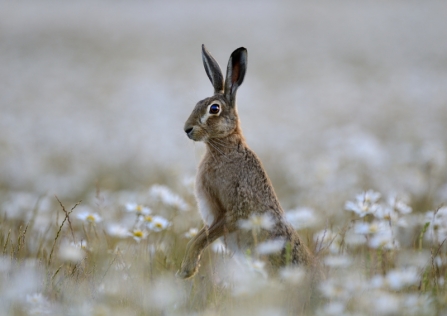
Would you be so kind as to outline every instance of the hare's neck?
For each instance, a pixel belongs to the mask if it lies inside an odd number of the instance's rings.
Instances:
[[[246,147],[245,139],[241,133],[238,131],[225,137],[221,138],[216,138],[210,139],[206,142],[207,148],[213,155],[224,155],[231,152],[237,151],[241,149],[241,147]]]

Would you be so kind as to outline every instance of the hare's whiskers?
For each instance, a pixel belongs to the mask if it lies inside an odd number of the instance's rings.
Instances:
[[[217,151],[225,157],[228,158],[221,149],[220,150],[216,144],[212,144],[214,143],[210,140],[208,140],[208,142],[210,145],[211,146]]]
[[[212,140],[214,144],[216,144],[220,145],[220,146],[228,149],[232,149],[232,147],[228,146],[228,144],[221,140],[216,138],[213,138]]]

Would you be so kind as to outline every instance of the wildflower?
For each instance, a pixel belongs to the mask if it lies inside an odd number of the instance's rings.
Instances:
[[[184,234],[185,237],[188,238],[192,238],[196,236],[198,234],[199,230],[196,228],[190,228],[189,231]]]
[[[250,271],[252,271],[256,274],[261,276],[265,278],[267,277],[267,273],[265,269],[265,262],[259,260],[255,260],[247,259],[246,261],[247,267],[248,267]]]
[[[39,315],[52,314],[51,307],[51,305],[48,299],[41,293],[35,293],[33,294],[27,294],[26,297],[26,301],[28,309],[28,311],[30,315]]]
[[[374,214],[375,218],[388,221],[393,223],[397,222],[399,218],[399,214],[393,209],[395,208],[387,207],[379,207]]]
[[[151,215],[145,215],[143,219],[143,221],[147,224],[151,223],[153,220],[153,216]]]
[[[128,235],[128,229],[119,224],[111,224],[107,226],[106,231],[110,236],[118,238],[126,238]]]
[[[168,220],[160,216],[153,216],[149,222],[148,220],[148,228],[156,232],[158,232],[167,229],[171,224]]]
[[[383,248],[389,250],[399,248],[399,241],[395,240],[392,232],[390,228],[388,229],[380,230],[373,235],[368,244],[370,247],[375,249],[379,248]]]
[[[149,192],[150,196],[158,200],[167,205],[175,207],[182,211],[186,211],[189,209],[188,205],[181,197],[170,190],[167,186],[159,185],[158,186],[157,184],[152,186]]]
[[[306,270],[301,267],[292,266],[288,266],[283,268],[282,268],[279,273],[280,276],[282,280],[295,284],[300,284],[306,275]]]
[[[264,262],[241,256],[235,256],[226,260],[225,264],[221,264],[218,266],[219,272],[225,282],[232,291],[232,295],[236,297],[240,297],[244,295],[252,295],[265,288],[268,280],[266,271],[264,269]]]
[[[447,205],[435,211],[430,211],[426,213],[426,222],[429,222],[430,224],[427,231],[427,237],[432,237],[436,242],[441,242],[447,238]]]
[[[410,267],[406,269],[397,269],[389,271],[386,276],[386,282],[392,290],[400,290],[406,287],[417,284],[421,280],[416,268]]]
[[[262,229],[264,229],[269,230],[273,228],[274,224],[274,220],[270,214],[266,213],[264,214],[253,214],[246,220],[240,220],[239,223],[239,227],[246,230],[255,230],[253,231],[258,232]]]
[[[384,221],[374,221],[370,223],[363,222],[359,222],[354,225],[354,232],[357,234],[370,235],[369,244],[368,242],[369,247],[374,248],[382,248],[390,250],[398,247],[399,245],[398,241],[394,239],[393,233],[389,223]]]
[[[102,221],[102,218],[97,213],[93,213],[86,211],[80,212],[82,213],[77,214],[77,218],[85,222],[88,222],[93,224],[98,223]]]
[[[42,302],[46,302],[46,300],[45,296],[41,293],[36,293],[32,294],[27,294],[26,297],[26,302],[34,305],[35,304],[39,304]]]
[[[11,268],[12,267],[11,260],[4,256],[0,256],[0,276],[3,273],[8,273],[8,272]]]
[[[345,234],[344,239],[344,243],[350,246],[357,246],[365,244],[367,240],[364,235],[362,235],[355,233],[351,231],[349,231]]]
[[[87,247],[87,242],[84,240],[79,241],[81,242],[72,242],[69,244],[75,247],[79,248],[83,250],[87,251],[91,250]]]
[[[213,251],[214,252],[220,254],[225,254],[229,253],[228,249],[227,248],[223,242],[222,243],[221,239],[219,239],[212,243],[211,248]]]
[[[385,278],[381,275],[376,275],[372,277],[369,282],[369,287],[372,289],[378,289],[383,287],[385,283]]]
[[[358,234],[362,234],[364,235],[377,233],[380,229],[384,229],[383,226],[388,224],[384,222],[383,222],[374,221],[370,223],[364,222],[357,222],[354,226],[354,232]]]
[[[331,278],[333,279],[329,279],[325,280],[319,284],[319,289],[323,296],[330,299],[335,299],[344,301],[348,300],[351,296],[351,291],[346,287],[347,283],[346,284],[343,280],[337,279]]]
[[[264,255],[276,253],[281,251],[283,248],[285,244],[285,240],[283,239],[275,239],[271,240],[268,240],[259,244],[256,249],[257,249],[257,251],[260,255]]]
[[[296,230],[314,226],[315,225],[317,221],[314,210],[310,208],[304,207],[302,208],[297,208],[297,209],[286,212],[286,218]]]
[[[128,236],[131,236],[136,242],[140,242],[142,240],[147,238],[148,234],[146,231],[139,229],[135,229],[128,233]]]
[[[176,309],[178,303],[183,302],[186,298],[185,287],[179,287],[177,282],[171,277],[162,276],[164,277],[159,277],[151,282],[151,285],[148,289],[147,297],[147,301],[143,302],[146,308],[150,308],[151,311],[155,309],[159,311],[159,314],[179,314],[173,312],[172,309]],[[171,309],[170,313],[166,311]]]
[[[346,202],[345,207],[346,210],[351,211],[355,213],[361,217],[363,217],[369,214],[373,214],[380,208],[380,204],[375,204],[380,197],[380,193],[370,190],[356,196],[356,202],[348,201]]]
[[[151,210],[147,207],[134,203],[127,203],[125,206],[126,210],[129,212],[135,212],[138,216],[142,215],[141,216],[147,215],[151,213]]]
[[[439,268],[441,268],[443,266],[443,262],[441,257],[440,256],[436,256],[433,261],[434,264]]]
[[[356,197],[357,201],[362,201],[366,203],[376,203],[381,196],[382,195],[378,192],[374,192],[373,190],[369,190],[357,196]]]
[[[81,248],[80,244],[69,243],[65,242],[67,243],[62,243],[59,249],[59,258],[64,261],[73,262],[71,263],[76,263],[82,260],[86,255],[86,254],[83,248]]]
[[[371,301],[371,307],[380,315],[395,315],[399,313],[400,309],[400,297],[394,294],[383,291],[380,291],[375,293],[370,297]]]
[[[409,294],[404,297],[403,301],[403,305],[407,310],[407,315],[435,315],[436,313],[434,309],[433,299],[429,295],[423,294]]]
[[[395,209],[398,212],[403,215],[404,215],[408,214],[412,212],[412,208],[405,203],[405,202],[401,200],[396,196],[392,196],[388,198],[388,205],[389,205]]]

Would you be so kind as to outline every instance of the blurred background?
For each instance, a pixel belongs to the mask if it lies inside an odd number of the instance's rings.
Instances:
[[[137,189],[158,182],[171,185],[193,175],[204,149],[203,144],[194,144],[184,135],[183,125],[197,101],[211,95],[213,90],[203,68],[201,57],[201,44],[205,44],[224,69],[232,51],[242,45],[248,49],[248,73],[238,93],[238,105],[243,129],[248,142],[261,158],[285,207],[310,206],[328,213],[340,211],[345,200],[362,190],[371,188],[385,193],[405,195],[415,209],[425,210],[447,201],[447,2],[443,1],[249,1],[219,1],[154,1],[0,2],[0,187],[3,191],[16,190],[76,198],[97,187],[110,190]]]

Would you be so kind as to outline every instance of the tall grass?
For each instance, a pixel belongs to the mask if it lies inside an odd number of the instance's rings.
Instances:
[[[345,221],[338,224],[307,222],[311,224],[300,232],[310,237],[309,242],[324,267],[325,277],[312,285],[305,270],[299,267],[288,266],[275,273],[264,269],[262,257],[248,251],[244,257],[234,256],[226,251],[223,244],[212,245],[204,254],[199,272],[192,280],[179,280],[174,276],[180,265],[187,241],[191,236],[188,228],[201,226],[201,221],[191,200],[190,187],[184,188],[185,196],[178,195],[167,187],[156,185],[148,192],[98,192],[85,201],[68,206],[54,197],[46,197],[48,210],[30,205],[31,219],[2,216],[0,241],[2,250],[0,275],[1,279],[2,306],[4,313],[17,315],[48,314],[99,315],[220,314],[336,315],[361,313],[384,315],[400,314],[431,315],[446,308],[446,288],[445,221],[446,207],[424,214],[415,214],[407,204],[393,197],[388,200],[371,191],[360,193],[339,212],[345,213]],[[168,221],[156,228],[150,225],[153,218],[163,218]],[[147,214],[139,213],[135,205],[144,205]],[[302,209],[286,212],[295,217]],[[136,229],[145,234],[135,234]],[[84,212],[92,216],[81,216]],[[45,213],[45,221],[40,217]]]

